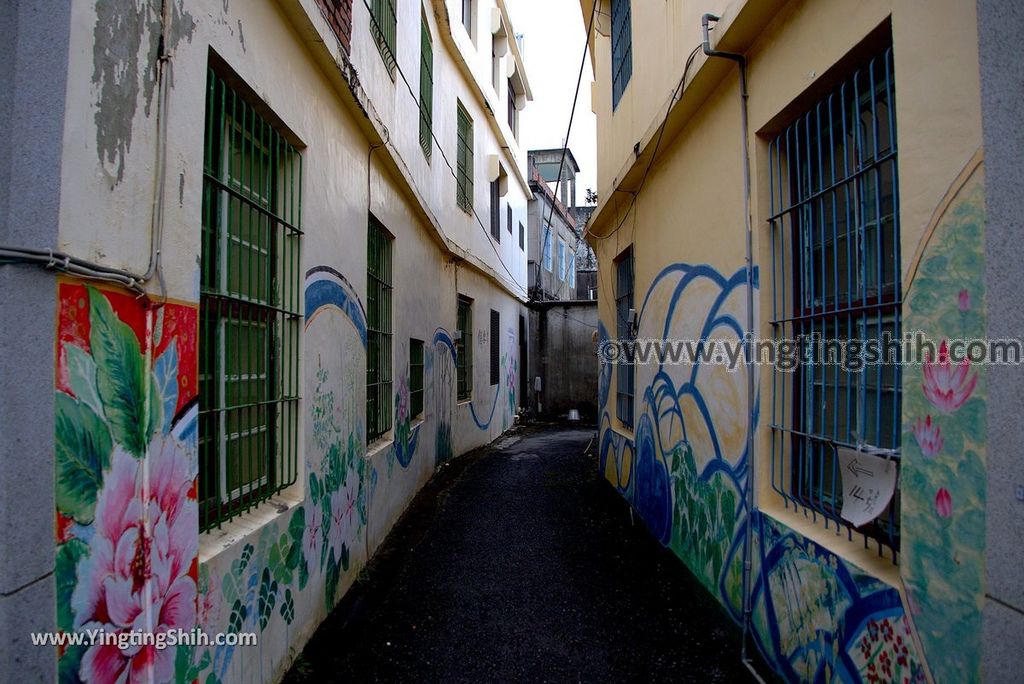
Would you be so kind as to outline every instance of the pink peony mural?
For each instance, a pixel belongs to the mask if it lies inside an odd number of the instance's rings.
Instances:
[[[187,452],[173,437],[157,436],[148,449],[148,472],[144,472],[143,462],[118,446],[111,456],[111,468],[98,495],[91,553],[79,566],[78,583],[72,595],[76,628],[101,629],[108,633],[119,633],[131,630],[159,632],[193,629],[196,619],[196,584],[189,571],[197,552],[198,506],[191,494],[192,483]],[[174,649],[157,650],[153,645],[120,650],[115,644],[92,645],[81,658],[80,676],[86,682],[141,681],[169,681],[174,678]]]
[[[929,358],[923,363],[923,389],[925,396],[933,406],[946,413],[952,413],[964,405],[974,391],[978,378],[977,373],[971,374],[969,361],[965,358],[959,364],[953,365],[949,355],[947,343],[944,339],[939,348],[937,361]]]
[[[927,415],[924,421],[917,419],[914,426],[914,435],[922,452],[925,456],[930,458],[936,456],[941,450],[944,444],[943,438],[941,434],[941,428],[935,423],[933,423],[931,415]]]

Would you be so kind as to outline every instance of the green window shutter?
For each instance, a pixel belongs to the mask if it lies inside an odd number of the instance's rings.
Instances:
[[[433,86],[433,54],[432,41],[426,15],[421,14],[421,57],[419,103],[420,109],[420,119],[419,138],[421,147],[428,160],[432,157],[432,108]]]

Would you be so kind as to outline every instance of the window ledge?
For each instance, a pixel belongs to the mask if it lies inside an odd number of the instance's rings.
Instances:
[[[260,504],[255,508],[241,514],[233,519],[199,534],[199,544],[198,559],[199,563],[208,562],[223,553],[231,551],[235,546],[249,538],[253,533],[285,516],[290,514],[294,507],[302,503],[302,496],[275,495]]]
[[[466,398],[457,400],[456,405],[457,406],[461,406],[470,404],[472,401],[472,397],[468,397]]]
[[[371,460],[392,448],[394,442],[393,438],[382,438],[367,447],[366,459]]]
[[[813,520],[810,515],[806,516],[792,508],[787,509],[776,502],[759,510],[764,514],[814,542],[849,563],[898,590],[901,589],[899,566],[891,561],[891,551],[884,556],[879,556],[877,542],[871,541],[872,547],[864,548],[863,536],[855,532],[851,541],[845,532],[837,535],[833,526],[826,529],[820,515],[817,520]]]

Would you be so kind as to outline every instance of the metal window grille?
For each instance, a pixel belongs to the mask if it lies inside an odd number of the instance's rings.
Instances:
[[[470,399],[472,393],[473,367],[473,347],[472,340],[473,336],[472,301],[460,295],[458,299],[457,320],[457,334],[455,342],[456,352],[457,397],[459,401]]]
[[[500,202],[500,181],[496,180],[490,183],[490,229],[492,237],[500,243],[501,237]]]
[[[299,377],[299,337],[301,330],[301,155],[253,106],[210,69],[207,82],[202,205],[199,356],[199,472],[200,530],[206,530],[233,518],[295,482],[297,476]]]
[[[490,384],[493,386],[499,384],[500,380],[500,313],[492,309],[490,313]]]
[[[776,339],[798,339],[802,362],[795,374],[775,372],[773,384],[771,471],[773,488],[794,508],[853,539],[853,530],[840,518],[842,487],[836,447],[862,443],[898,451],[901,439],[901,373],[898,359],[884,357],[858,371],[829,362],[827,345],[816,357],[808,347],[815,336],[828,340],[880,343],[885,351],[886,335],[898,340],[901,334],[901,270],[897,167],[897,150],[892,51],[889,47],[787,126],[770,144],[771,243],[773,272],[772,329]],[[860,528],[866,548],[874,538],[881,556],[887,547],[895,563],[900,544],[898,491],[887,511],[874,522]]]
[[[511,235],[513,231],[513,210],[510,202],[506,205],[507,225],[507,232]]]
[[[370,0],[371,13],[370,18],[370,30],[376,44],[387,68],[393,75],[396,65],[396,51],[397,17],[393,0]]]
[[[632,340],[633,331],[631,329],[629,311],[634,308],[634,262],[632,249],[628,248],[616,262],[616,326],[617,336],[620,341]],[[631,361],[620,356],[617,366],[616,406],[618,419],[627,427],[632,428],[634,420],[635,368]]]
[[[415,418],[423,414],[424,408],[424,344],[422,340],[410,339],[409,382],[410,410],[410,417]]]
[[[375,217],[370,215],[368,233],[367,304],[367,362],[366,420],[367,442],[372,442],[383,437],[392,427],[392,251],[392,239]]]
[[[632,61],[631,46],[632,42],[631,19],[631,0],[612,0],[611,5],[612,24],[611,41],[612,96],[613,110],[616,108],[629,82],[632,72]]]
[[[507,119],[510,130],[515,139],[518,135],[518,111],[516,107],[516,92],[512,80],[508,78],[507,89]]]
[[[519,246],[521,251],[525,251],[525,229],[524,224],[520,222],[519,225]]]
[[[421,148],[429,161],[432,155],[432,107],[433,85],[433,45],[428,22],[425,13],[421,13],[421,61],[419,99],[420,118],[419,139]]]
[[[457,184],[457,192],[456,197],[458,206],[468,213],[472,213],[473,181],[473,124],[460,102],[457,108],[457,172],[456,176]]]

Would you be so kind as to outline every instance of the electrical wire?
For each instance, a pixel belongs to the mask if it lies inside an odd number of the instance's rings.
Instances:
[[[521,291],[524,295],[528,296],[528,290],[518,285],[516,278],[508,267],[495,247],[490,234],[472,203],[470,208],[480,228],[484,233],[487,240],[502,267],[512,280],[510,284],[514,289]],[[430,130],[431,139],[436,144],[441,156],[453,178],[458,182],[457,173],[447,157],[441,144],[434,133],[433,126]],[[394,67],[401,78],[413,100],[419,105],[419,97],[414,91],[407,77],[395,58],[393,59]],[[376,26],[377,30],[383,34],[382,28],[377,22],[372,8],[367,0],[362,1],[369,13],[371,22]]]
[[[685,63],[682,75],[673,93],[660,126],[654,147],[645,169],[639,185],[635,191],[620,190],[631,194],[630,204],[622,218],[614,229],[607,234],[600,236],[590,233],[589,226],[584,232],[584,238],[588,233],[597,241],[608,239],[618,231],[629,217],[645,184],[658,152],[668,119],[674,105],[681,96],[689,70],[696,56],[701,50],[703,44],[698,44],[689,54]]]

